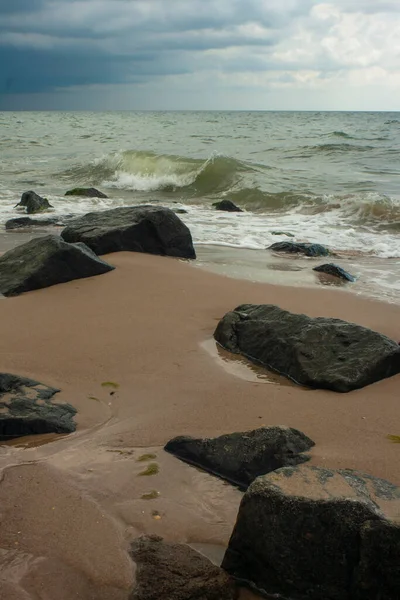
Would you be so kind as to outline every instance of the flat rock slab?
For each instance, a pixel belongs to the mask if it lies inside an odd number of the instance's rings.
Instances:
[[[351,282],[355,282],[356,278],[352,275],[339,266],[332,263],[327,263],[329,264],[324,264],[313,268],[314,271],[324,273],[338,278],[347,281]]]
[[[58,237],[60,236],[50,236],[34,239],[7,252],[0,259],[0,293],[6,296],[12,296],[32,290],[43,288],[77,279],[103,274],[115,268],[99,258],[85,244],[70,244]]]
[[[272,250],[276,252],[292,253],[299,254],[303,254],[309,257],[323,256],[327,256],[330,254],[329,250],[325,247],[319,244],[304,243],[290,242],[278,242],[274,243],[266,249]]]
[[[187,227],[172,210],[160,206],[138,206],[118,208],[101,212],[91,213],[72,221],[61,235],[66,242],[84,242],[98,255],[120,251],[134,251],[166,256],[170,256],[186,258],[196,258],[190,231]]]
[[[60,219],[56,217],[53,217],[45,219],[34,219],[30,217],[20,217],[8,220],[5,224],[6,230],[11,230],[21,228],[36,226],[43,226],[41,227],[60,224]]]
[[[52,207],[46,198],[41,197],[33,191],[28,191],[23,193],[20,202],[15,207],[22,207],[26,208],[27,214],[32,214],[46,211],[47,210]]]
[[[310,458],[302,453],[314,446],[314,442],[300,431],[286,427],[264,427],[251,431],[224,435],[211,439],[200,439],[184,436],[174,438],[166,444],[165,450],[186,462],[192,464],[226,480],[242,489],[246,489],[255,478],[261,475],[285,466],[296,465],[306,461]]]
[[[59,390],[30,379],[0,372],[0,441],[7,441],[14,438],[30,435],[49,433],[71,433],[77,428],[73,418],[77,411],[71,404],[56,404],[52,402],[54,396]]]
[[[208,559],[185,544],[164,543],[161,537],[153,536],[142,536],[132,543],[130,555],[137,566],[135,587],[129,600],[233,600],[237,597],[235,585],[224,571],[211,563]]]
[[[108,198],[108,196],[95,188],[74,188],[70,190],[68,190],[65,194],[65,196],[76,196],[85,197],[104,198]]]
[[[303,465],[295,467],[287,467],[256,479],[243,497],[237,520],[222,566],[234,577],[264,594],[294,600],[399,600],[400,591],[400,489],[387,481],[357,471],[345,470],[336,471]]]
[[[226,314],[219,323],[214,334],[216,341],[229,351],[246,356],[249,360],[275,371],[291,379],[296,383],[316,388],[328,389],[339,392],[347,392],[368,385],[385,378],[390,377],[400,372],[400,347],[396,342],[381,334],[361,326],[336,319],[319,317],[314,319],[305,315],[291,313],[273,305],[258,305],[244,304]]]

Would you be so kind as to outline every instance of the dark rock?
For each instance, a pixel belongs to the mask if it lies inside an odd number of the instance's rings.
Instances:
[[[180,208],[176,208],[178,209],[173,209],[173,212],[176,214],[187,214],[188,212],[187,210]]]
[[[30,226],[46,227],[46,226],[62,224],[59,218],[55,217],[44,219],[33,219],[29,217],[21,217],[19,218],[14,218],[7,221],[5,225],[6,230],[11,230],[21,228],[32,227]]]
[[[46,287],[76,279],[102,274],[115,268],[97,257],[85,244],[69,244],[57,236],[47,236],[40,238],[36,238],[9,251],[0,257],[0,293],[6,296],[11,296],[32,290]]]
[[[357,279],[339,266],[332,263],[327,263],[329,264],[324,264],[313,268],[314,271],[325,273],[347,281],[353,282]]]
[[[290,253],[303,254],[308,257],[325,256],[330,254],[329,250],[325,247],[319,244],[302,243],[292,242],[288,242],[277,242],[268,247],[267,249],[272,250],[276,252],[283,252]]]
[[[34,434],[55,433],[69,433],[75,431],[76,427],[73,418],[77,411],[70,404],[56,404],[52,403],[53,396],[60,390],[52,388],[33,380],[5,373],[0,373],[0,440],[5,441],[15,438]]]
[[[224,200],[212,204],[213,208],[214,206],[216,210],[218,210],[230,212],[243,212],[243,210],[235,205],[232,201],[228,200]]]
[[[388,482],[356,471],[344,470],[335,471],[323,468],[302,466],[284,468],[256,479],[243,497],[235,527],[222,566],[234,577],[266,595],[294,600],[397,600],[400,596],[400,524],[390,519],[400,514],[400,489]]]
[[[166,444],[165,450],[185,461],[223,478],[244,490],[258,476],[285,466],[296,465],[307,461],[308,457],[302,454],[314,446],[314,442],[298,430],[282,427],[264,427],[252,431],[224,435],[211,439],[199,439],[183,436],[175,438]]]
[[[323,388],[341,392],[357,389],[394,375],[400,372],[400,349],[397,343],[383,335],[361,326],[336,319],[319,317],[311,318],[305,315],[293,314],[273,305],[241,305],[232,312],[227,313],[219,323],[214,334],[216,341],[229,351],[246,356],[249,360],[275,371],[291,379],[296,383],[316,388]]]
[[[285,235],[289,237],[295,237],[293,233],[282,231],[272,231],[271,234],[274,235]]]
[[[135,588],[130,596],[130,600],[234,600],[236,596],[236,588],[229,576],[221,569],[211,563],[208,559],[185,544],[165,543],[159,536],[143,536],[132,542],[130,555],[137,566]]]
[[[94,188],[73,188],[75,189],[68,190],[65,194],[65,196],[79,196],[83,197],[102,198],[107,198],[109,197],[100,191]]]
[[[121,251],[133,251],[187,258],[196,258],[190,231],[187,227],[172,210],[162,207],[145,205],[112,209],[102,212],[90,213],[73,221],[61,234],[64,240],[71,242],[83,241],[98,254],[103,254]]]
[[[52,207],[47,199],[43,198],[37,194],[33,191],[28,191],[23,193],[20,202],[15,207],[25,207],[28,214],[31,214],[45,211]]]

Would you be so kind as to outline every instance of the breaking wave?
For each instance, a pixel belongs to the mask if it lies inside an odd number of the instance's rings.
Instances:
[[[158,201],[181,201],[189,203],[208,205],[216,199],[227,198],[248,211],[264,213],[273,212],[294,212],[313,215],[334,211],[338,211],[343,219],[354,225],[376,225],[393,230],[400,229],[400,200],[376,193],[364,192],[350,194],[320,195],[302,190],[277,191],[268,189],[270,168],[266,165],[241,161],[228,156],[213,154],[206,160],[182,156],[158,154],[144,151],[127,151],[107,155],[88,164],[75,166],[62,174],[64,178],[73,180],[75,184],[90,184],[127,192],[136,192],[135,196],[145,199],[151,192],[150,199],[154,201],[154,192],[158,192]],[[346,143],[324,144],[317,147],[322,151],[329,152],[350,147],[359,148]],[[280,175],[274,172],[275,179]]]

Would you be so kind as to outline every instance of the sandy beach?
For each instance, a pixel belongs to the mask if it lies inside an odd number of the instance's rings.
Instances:
[[[69,402],[77,409],[77,433],[59,437],[25,438],[0,446],[0,600],[73,600],[127,600],[135,573],[126,551],[131,540],[142,533],[157,533],[169,540],[188,542],[217,560],[229,540],[241,497],[240,491],[164,453],[162,446],[172,437],[182,434],[206,437],[268,425],[287,425],[301,430],[317,443],[311,452],[313,465],[358,469],[400,484],[399,447],[388,440],[387,434],[400,434],[398,403],[400,375],[348,394],[300,388],[277,376],[267,378],[234,357],[219,355],[211,336],[221,316],[241,303],[269,303],[307,315],[336,317],[364,325],[400,342],[400,308],[340,290],[296,288],[233,279],[197,268],[181,260],[124,252],[103,257],[117,268],[106,275],[71,282],[0,301],[2,333],[0,343],[2,371],[29,377],[62,390],[57,400]],[[148,464],[157,464],[158,474],[142,476]]]

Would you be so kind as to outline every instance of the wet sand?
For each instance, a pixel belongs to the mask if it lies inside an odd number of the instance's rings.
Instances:
[[[242,303],[274,303],[293,311],[342,318],[368,326],[400,341],[400,307],[372,300],[339,290],[295,288],[239,281],[204,271],[178,260],[122,252],[105,258],[118,269],[105,275],[69,283],[0,301],[2,334],[0,344],[2,371],[27,376],[62,389],[58,400],[71,402],[77,409],[77,432],[69,436],[23,439],[0,447],[0,600],[75,600],[127,600],[135,571],[125,552],[131,539],[144,532],[161,534],[170,540],[188,542],[216,557],[229,538],[242,494],[229,485],[167,455],[161,448],[171,437],[181,434],[209,436],[266,425],[288,425],[302,430],[316,442],[311,461],[318,466],[357,468],[400,484],[398,445],[389,442],[386,435],[400,433],[398,405],[399,375],[350,394],[306,390],[276,378],[259,377],[253,371],[246,378],[243,363],[225,368],[210,347],[214,329],[222,314]],[[157,465],[156,474],[143,475],[149,465]]]

